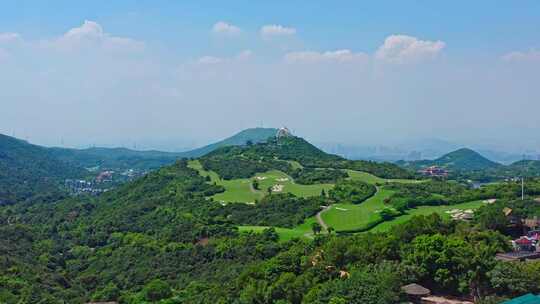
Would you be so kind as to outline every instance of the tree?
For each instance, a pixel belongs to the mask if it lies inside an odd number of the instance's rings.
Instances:
[[[396,212],[389,208],[383,208],[385,209],[381,210],[380,214],[382,218],[382,219],[386,221],[391,219],[396,216]]]
[[[172,296],[172,292],[170,287],[168,283],[159,279],[155,279],[146,285],[143,290],[143,294],[145,299],[153,302],[168,298]]]
[[[504,294],[508,294],[515,296],[529,292],[536,293],[540,291],[540,261],[534,261],[532,262],[523,263],[517,262],[498,262],[496,266],[486,274],[489,278],[491,285],[495,288],[498,293]]]
[[[120,296],[120,291],[116,285],[114,283],[110,282],[109,284],[102,289],[98,291],[93,295],[92,299],[95,301],[116,301]]]
[[[444,236],[440,234],[433,235],[422,235],[415,238],[406,248],[402,256],[405,264],[414,269],[415,274],[423,284],[432,285],[435,283],[435,288],[444,289],[450,292],[461,293],[469,292],[475,298],[481,298],[486,286],[484,284],[487,280],[485,274],[492,266],[494,259],[495,252],[488,246],[481,243],[472,244],[459,237],[453,236]]]
[[[319,233],[322,231],[322,227],[319,223],[315,222],[313,223],[312,223],[311,227],[314,234],[318,234]]]
[[[483,229],[487,229],[496,230],[501,232],[505,231],[509,223],[508,219],[504,214],[502,210],[502,205],[496,204],[485,206],[478,211],[476,215],[475,219],[479,225]]]
[[[329,304],[346,304],[348,303],[347,300],[344,299],[340,297],[333,297],[332,299],[331,297]]]
[[[313,289],[305,296],[302,302],[307,304],[324,303],[332,303],[339,304],[343,303],[358,304],[376,304],[399,303],[400,286],[402,285],[399,266],[392,263],[381,263],[374,265],[353,269],[351,269],[351,275],[349,279],[328,281]]]
[[[259,190],[259,183],[255,178],[252,182],[253,189],[258,190]]]

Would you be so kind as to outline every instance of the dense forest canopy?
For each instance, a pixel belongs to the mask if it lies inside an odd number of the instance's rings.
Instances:
[[[69,165],[62,162],[57,159],[45,148],[27,143],[27,142],[6,136],[0,134],[0,205],[5,204],[12,204],[19,201],[30,199],[35,196],[53,196],[57,197],[62,195],[59,189],[65,178],[82,177],[87,173],[83,168]]]
[[[318,196],[303,198],[287,193],[269,193],[253,204],[216,202],[211,197],[224,191],[224,187],[203,176],[184,159],[96,197],[36,197],[0,207],[0,302],[9,304],[30,303],[85,303],[91,301],[117,301],[121,303],[294,303],[399,303],[407,300],[400,287],[406,284],[419,283],[437,293],[493,303],[528,292],[540,292],[540,262],[512,263],[496,261],[495,254],[510,250],[509,238],[523,229],[512,225],[502,211],[510,207],[518,218],[540,217],[540,207],[533,199],[540,194],[540,180],[528,180],[525,201],[519,201],[520,184],[513,182],[495,184],[476,189],[455,181],[434,180],[401,182],[372,176],[376,183],[350,179],[344,169],[366,171],[389,178],[410,177],[408,172],[393,165],[348,160],[324,153],[300,138],[286,137],[262,143],[220,148],[199,159],[204,167],[218,173],[221,178],[252,178],[255,173],[278,169],[307,184],[332,181],[336,186]],[[453,221],[438,215],[416,216],[383,232],[334,233],[332,227],[321,228],[313,219],[331,205],[337,203],[361,206],[382,190],[389,194],[382,210],[375,211],[379,221],[386,221],[423,205],[451,205],[472,200],[497,199],[495,203],[481,207],[470,222]],[[314,232],[284,240],[277,231],[310,224]],[[243,226],[274,227],[255,232],[240,232]]]

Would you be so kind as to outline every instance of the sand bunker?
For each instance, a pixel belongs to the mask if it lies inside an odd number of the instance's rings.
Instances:
[[[279,184],[275,184],[277,185],[272,186],[271,190],[273,191],[271,192],[282,192],[284,188],[284,185]]]

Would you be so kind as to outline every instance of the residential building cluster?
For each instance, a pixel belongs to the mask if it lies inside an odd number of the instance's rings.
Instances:
[[[419,173],[420,173],[426,176],[435,177],[447,177],[449,172],[445,169],[437,166],[430,166],[419,171]]]

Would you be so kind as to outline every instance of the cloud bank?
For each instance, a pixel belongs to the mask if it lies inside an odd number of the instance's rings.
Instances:
[[[236,26],[229,23],[222,21],[218,21],[220,22],[215,23],[212,29],[212,33],[223,35],[234,36],[238,35],[242,32],[240,28]]]
[[[540,50],[532,49],[528,51],[517,51],[511,52],[502,56],[502,59],[509,62],[526,62],[535,61],[540,62]]]
[[[356,62],[365,62],[369,60],[369,56],[364,53],[355,53],[350,50],[344,49],[343,50],[329,51],[324,52],[308,51],[290,52],[285,55],[285,61],[289,63],[310,63],[333,62],[339,63]]]
[[[446,43],[441,40],[401,35],[382,36],[380,45],[362,46],[376,51],[366,52],[344,45],[323,50],[301,44],[285,50],[261,40],[256,26],[250,41],[226,40],[223,48],[197,49],[194,55],[180,55],[134,37],[124,37],[94,21],[86,21],[56,37],[28,40],[16,33],[0,34],[0,71],[1,91],[0,132],[30,138],[34,142],[52,145],[59,144],[61,137],[70,146],[102,144],[131,146],[134,141],[144,148],[143,142],[162,140],[172,149],[181,147],[187,139],[202,144],[227,136],[240,129],[256,126],[289,126],[297,133],[312,140],[369,143],[417,137],[435,137],[451,139],[476,139],[496,134],[498,140],[511,140],[514,145],[528,138],[536,139],[540,126],[535,114],[540,111],[538,83],[538,51],[515,52],[480,62],[474,57],[455,60],[450,52],[444,54],[445,60],[438,60],[446,50]],[[267,34],[276,37],[296,35],[296,30],[276,25],[267,29]],[[228,34],[234,24],[219,25],[216,34]],[[531,64],[514,64],[528,59]]]
[[[437,56],[445,48],[446,44],[441,41],[433,41],[421,40],[415,37],[404,35],[391,35],[385,39],[384,44],[380,46],[375,55],[377,59],[394,63],[402,63],[417,62],[422,60],[431,59]]]
[[[260,29],[260,33],[263,38],[270,38],[284,36],[292,36],[296,34],[296,29],[291,27],[287,27],[280,25],[276,24],[273,24],[269,25],[265,25]]]

